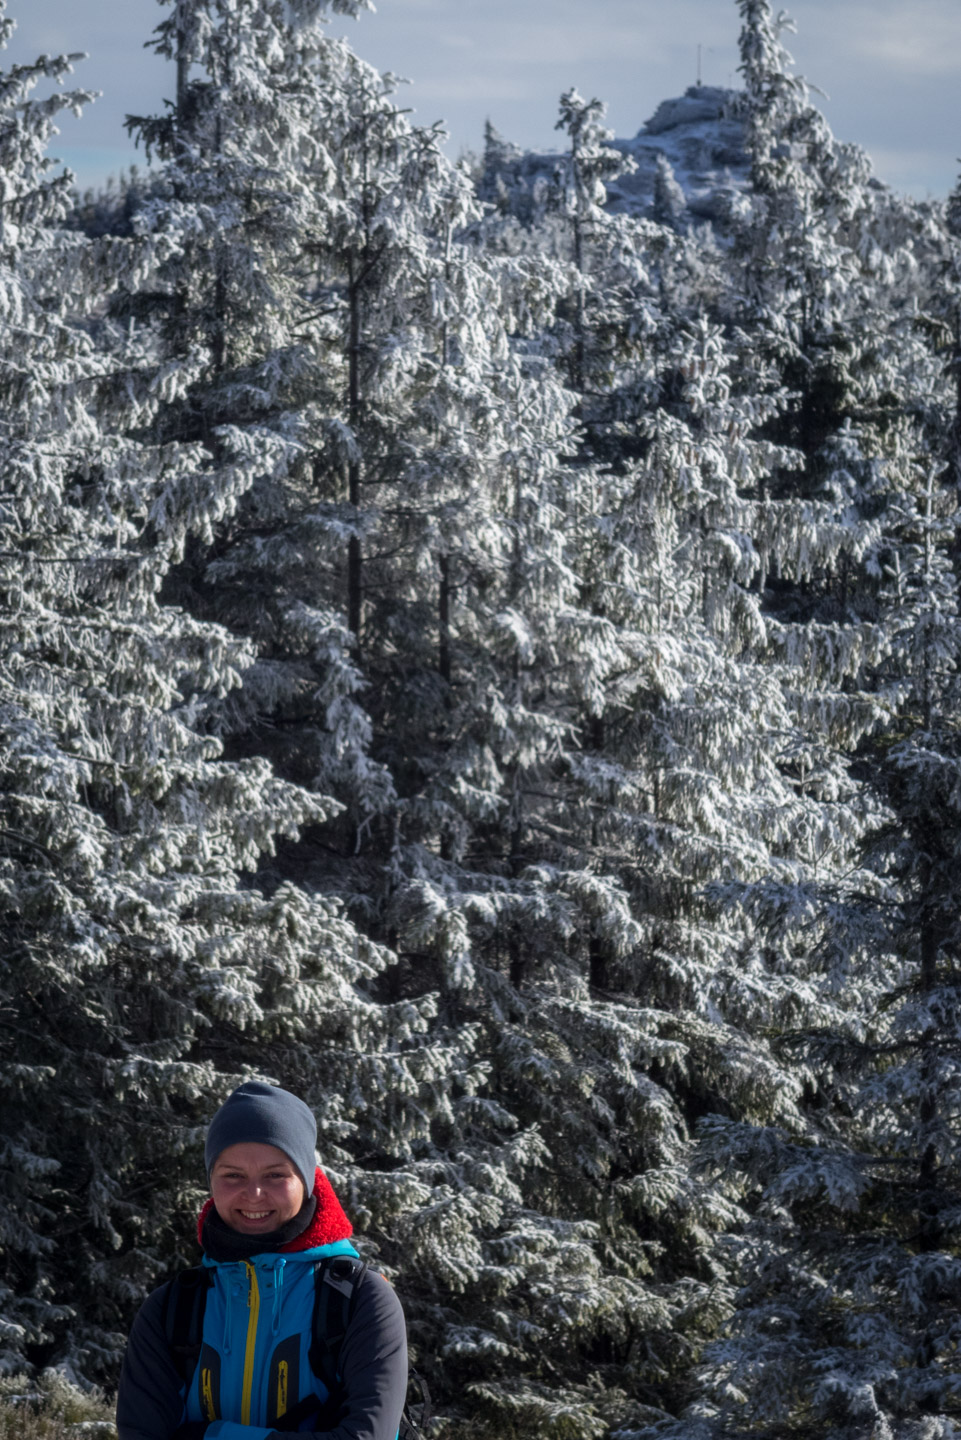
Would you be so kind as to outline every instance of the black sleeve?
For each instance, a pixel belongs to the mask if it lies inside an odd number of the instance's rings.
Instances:
[[[401,1305],[391,1284],[376,1272],[368,1270],[357,1290],[352,1314],[341,1350],[339,1366],[345,1394],[336,1426],[321,1432],[311,1432],[324,1440],[395,1440],[406,1398],[408,1371],[406,1327]],[[274,1431],[271,1440],[292,1440]]]
[[[163,1304],[166,1287],[161,1287],[149,1295],[141,1307],[133,1324],[124,1359],[117,1396],[117,1418],[118,1440],[169,1440],[180,1425],[183,1413],[182,1383],[171,1358],[164,1331]]]

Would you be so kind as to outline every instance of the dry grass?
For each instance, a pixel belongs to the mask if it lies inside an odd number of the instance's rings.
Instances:
[[[54,1372],[48,1371],[36,1378],[21,1376],[0,1377],[0,1440],[117,1440],[112,1407],[100,1392],[83,1392]]]

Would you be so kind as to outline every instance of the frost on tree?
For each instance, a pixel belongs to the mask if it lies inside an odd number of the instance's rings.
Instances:
[[[482,732],[489,721],[549,745],[556,728],[518,707],[503,720],[498,689],[504,675],[513,697],[512,616],[505,613],[504,559],[521,551],[511,525],[520,507],[535,507],[542,528],[553,513],[540,496],[557,482],[553,441],[565,425],[566,400],[556,383],[545,388],[508,343],[500,313],[516,292],[511,276],[464,247],[457,232],[477,211],[466,176],[443,161],[436,133],[413,129],[396,109],[388,82],[307,23],[288,28],[277,8],[258,8],[259,29],[221,12],[183,73],[183,114],[141,130],[166,156],[167,189],[140,217],[146,236],[177,235],[180,247],[126,311],[150,317],[163,363],[181,375],[195,351],[194,371],[158,410],[157,432],[198,445],[212,490],[224,488],[240,453],[247,464],[233,503],[179,553],[163,593],[246,636],[254,652],[241,691],[207,707],[203,721],[237,753],[262,753],[345,802],[345,819],[320,825],[269,867],[344,901],[368,933],[402,947],[402,957],[384,980],[398,1015],[418,1016],[430,1001],[406,1002],[435,987],[442,993],[434,1093],[421,1092],[404,1057],[394,1072],[374,1058],[388,1118],[372,1116],[364,1169],[348,1172],[353,1213],[391,1233],[382,1255],[398,1267],[415,1337],[429,1366],[455,1368],[520,1224],[526,1236],[511,1272],[520,1291],[547,1238],[559,1267],[565,1256],[552,1220],[525,1221],[519,1177],[542,1166],[543,1144],[485,1086],[490,1068],[476,1055],[483,991],[464,1004],[460,996],[475,989],[465,913],[496,914],[498,877],[485,876],[479,897],[462,867],[472,821],[497,817],[499,777]],[[269,204],[252,224],[251,173],[259,196],[284,197],[275,225]],[[245,84],[223,84],[224,55]],[[503,672],[489,657],[493,647],[509,655]],[[353,703],[360,686],[367,716]]]
[[[798,777],[811,794],[828,788],[858,821],[848,867],[822,862],[805,886],[747,886],[738,899],[772,949],[792,956],[780,983],[794,989],[795,1009],[774,1016],[774,1047],[803,1087],[794,1123],[759,1124],[715,1114],[702,1129],[703,1169],[739,1194],[743,1222],[723,1244],[741,1286],[731,1329],[705,1352],[703,1417],[707,1433],[802,1434],[813,1424],[832,1437],[951,1435],[957,1410],[955,1237],[959,1175],[950,1117],[956,1112],[956,907],[950,898],[957,861],[957,500],[953,450],[957,402],[943,370],[954,343],[942,286],[952,247],[935,214],[880,193],[828,190],[809,161],[818,151],[817,130],[805,122],[805,150],[799,155],[782,140],[769,149],[760,189],[764,205],[790,202],[798,217],[780,230],[780,257],[765,283],[786,287],[781,331],[770,314],[759,329],[770,354],[803,356],[816,374],[819,352],[845,364],[844,382],[825,405],[802,393],[796,417],[807,463],[800,513],[821,517],[822,546],[805,584],[771,586],[771,636],[797,667],[796,693],[834,741],[833,780],[824,746],[808,745]],[[767,5],[744,5],[746,72],[771,39],[774,23]],[[823,525],[833,504],[835,539]],[[804,277],[789,281],[800,256]]]
[[[258,1069],[305,1091],[319,1112],[324,1151],[367,1243],[399,1279],[416,1348],[444,1402],[480,1436],[730,1434],[947,1435],[953,1392],[956,744],[958,415],[956,210],[901,202],[873,183],[860,153],[835,141],[790,69],[769,4],[742,0],[743,99],[753,178],[717,236],[698,228],[663,166],[651,220],[609,213],[604,182],[621,166],[595,101],[561,97],[565,151],[536,173],[491,129],[480,190],[400,108],[395,87],[329,34],[322,4],[177,0],[155,34],[173,69],[171,113],[136,125],[162,163],[119,236],[88,241],[61,227],[66,185],[41,175],[52,108],[20,107],[23,86],[63,61],[7,77],[2,252],[5,377],[0,573],[3,585],[5,1010],[4,1364],[41,1354],[108,1377],[131,1306],[187,1235],[201,1119],[235,1074]]]
[[[25,1357],[52,1360],[87,1378],[114,1375],[133,1304],[183,1250],[199,1191],[201,1122],[241,1073],[265,1073],[302,1091],[318,1111],[326,1159],[347,1184],[352,1136],[399,1153],[446,1087],[446,1059],[430,1060],[418,1041],[430,1002],[380,1008],[367,993],[384,960],[330,902],[283,884],[263,894],[249,880],[278,837],[327,820],[336,803],[279,779],[264,759],[225,761],[207,718],[238,685],[253,656],[247,643],[161,602],[165,576],[194,537],[208,536],[250,482],[251,465],[229,435],[215,473],[202,442],[164,433],[157,419],[189,390],[210,360],[198,342],[167,364],[153,326],[109,317],[116,297],[149,290],[182,241],[171,233],[92,243],[62,227],[70,179],[50,176],[44,148],[58,109],[84,99],[78,92],[35,103],[26,97],[36,82],[68,73],[63,59],[8,71],[2,77],[3,232],[0,253],[3,365],[0,678],[3,763],[0,850],[5,943],[3,985],[3,1365],[22,1369]]]

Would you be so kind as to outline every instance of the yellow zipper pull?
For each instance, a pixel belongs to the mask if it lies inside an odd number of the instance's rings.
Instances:
[[[209,1368],[203,1367],[201,1377],[201,1390],[202,1406],[205,1418],[211,1422],[218,1418],[215,1409],[213,1397],[212,1374]]]

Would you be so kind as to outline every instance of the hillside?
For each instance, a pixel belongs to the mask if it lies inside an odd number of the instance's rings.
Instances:
[[[683,96],[663,101],[633,138],[615,138],[611,145],[633,160],[637,168],[608,184],[610,211],[645,216],[651,214],[659,159],[666,160],[683,192],[689,212],[695,220],[719,222],[730,209],[731,198],[747,188],[749,163],[744,147],[742,122],[732,113],[738,92],[720,87],[691,86]],[[489,129],[480,192],[484,199],[500,203],[523,220],[529,217],[539,190],[550,186],[561,159],[559,152],[523,151]]]

